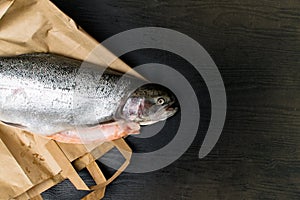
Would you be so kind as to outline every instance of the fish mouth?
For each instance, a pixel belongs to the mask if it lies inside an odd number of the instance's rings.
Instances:
[[[174,102],[172,102],[172,103],[166,106],[161,108],[158,112],[146,119],[143,119],[142,115],[140,118],[142,120],[138,123],[143,126],[148,125],[150,125],[156,123],[160,121],[163,121],[170,117],[171,117],[178,111],[178,107],[175,107],[173,106]]]
[[[174,112],[173,116],[175,113],[178,109],[178,107],[170,107],[170,106],[166,108],[166,111],[170,112]]]
[[[170,103],[167,105],[163,107],[158,111],[152,115],[150,116],[145,117],[142,109],[144,106],[142,102],[141,102],[136,106],[140,107],[140,108],[136,114],[137,115],[133,115],[133,119],[129,119],[129,121],[132,121],[137,123],[142,126],[150,125],[156,123],[160,121],[163,121],[172,116],[178,111],[179,107],[178,108],[176,104],[175,106],[175,102]],[[114,116],[114,117],[116,120],[121,119],[126,119],[126,117],[124,117],[121,111],[123,107],[123,105]]]
[[[168,118],[172,116],[178,111],[178,107],[175,107],[170,106],[166,107],[165,112],[167,113],[166,116],[167,114],[166,118]]]

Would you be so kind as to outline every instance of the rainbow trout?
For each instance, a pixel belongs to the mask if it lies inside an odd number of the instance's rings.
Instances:
[[[82,63],[81,61],[53,54],[37,53],[32,54],[26,54],[14,57],[0,57],[0,120],[7,124],[20,127],[35,133],[46,135],[53,135],[67,137],[71,137],[70,130],[78,130],[79,126],[83,132],[92,132],[92,139],[87,137],[90,142],[98,139],[97,131],[93,132],[92,130],[104,131],[102,130],[112,131],[116,126],[123,134],[114,133],[114,139],[120,136],[124,136],[126,131],[129,133],[138,131],[140,125],[147,125],[164,120],[171,116],[176,112],[177,108],[174,104],[177,100],[173,93],[168,89],[160,85],[151,83],[119,72],[111,69],[108,69],[88,63]],[[112,122],[110,127],[108,122]]]

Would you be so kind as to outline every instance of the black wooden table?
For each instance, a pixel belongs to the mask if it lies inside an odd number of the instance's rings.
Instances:
[[[273,1],[265,0],[240,1],[236,0],[211,0],[197,1],[193,0],[145,1],[85,0],[61,1],[55,0],[54,3],[64,12],[72,18],[90,34],[100,42],[115,34],[133,28],[153,26],[169,28],[184,33],[198,42],[206,49],[216,63],[223,78],[227,95],[227,116],[222,135],[212,152],[203,159],[198,159],[198,153],[209,124],[211,114],[209,93],[201,77],[196,75],[187,61],[168,52],[150,49],[135,51],[120,57],[132,67],[146,63],[155,62],[168,65],[181,72],[188,79],[195,89],[200,103],[201,119],[197,136],[191,146],[180,158],[170,165],[157,171],[142,174],[124,173],[108,186],[105,199],[121,200],[160,199],[271,199],[300,199],[300,33],[300,1],[277,0]],[[171,140],[179,119],[178,115],[169,120],[162,132],[154,137],[146,139],[129,137],[127,141],[135,152],[146,152],[163,146]],[[76,191],[68,180],[43,193],[44,199],[79,199],[87,193]],[[93,184],[86,171],[79,172],[88,184]],[[112,170],[102,166],[108,176]]]

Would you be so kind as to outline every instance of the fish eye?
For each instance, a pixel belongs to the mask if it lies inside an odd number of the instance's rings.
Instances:
[[[165,103],[165,99],[163,98],[158,98],[156,103],[157,105],[161,105]]]

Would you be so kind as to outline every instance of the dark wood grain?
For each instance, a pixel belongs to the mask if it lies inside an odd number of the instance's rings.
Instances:
[[[121,200],[160,199],[270,199],[300,199],[300,39],[300,2],[295,0],[255,0],[249,1],[227,0],[182,1],[178,0],[168,1],[148,1],[128,0],[124,1],[106,0],[64,1],[52,0],[58,7],[72,18],[89,33],[100,42],[116,33],[137,27],[156,26],[170,28],[186,34],[204,46],[217,64],[225,83],[228,101],[227,119],[221,138],[211,153],[202,160],[198,159],[198,153],[203,137],[207,130],[210,116],[210,104],[209,95],[201,77],[197,76],[186,61],[166,52],[147,50],[132,52],[121,58],[132,66],[150,62],[157,62],[170,65],[185,75],[197,91],[197,95],[200,102],[201,122],[197,137],[192,145],[182,157],[168,167],[151,173],[141,174],[123,173],[118,179],[108,186],[105,199]],[[148,151],[167,143],[172,137],[171,132],[176,130],[177,117],[168,121],[165,135],[148,140],[128,138],[128,142],[135,151]],[[67,180],[43,194],[45,199],[78,199],[86,194],[83,192],[77,192]],[[87,182],[91,181],[86,172],[80,173]]]

